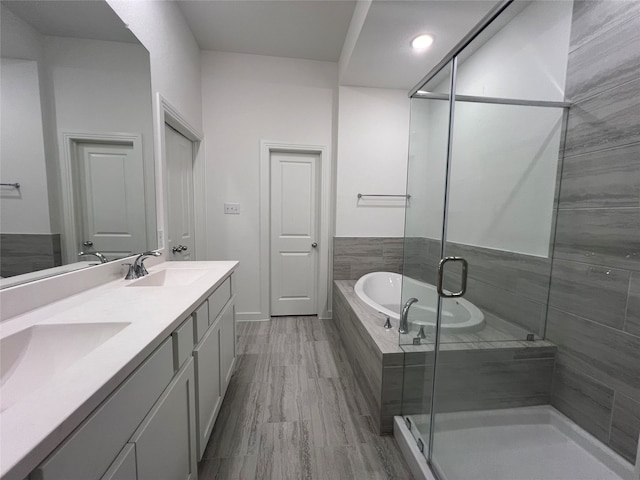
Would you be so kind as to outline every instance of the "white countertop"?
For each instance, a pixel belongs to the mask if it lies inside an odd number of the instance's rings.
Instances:
[[[108,396],[117,386],[129,376],[142,362],[237,267],[238,261],[215,262],[165,262],[149,269],[150,274],[167,269],[203,269],[207,272],[191,284],[185,286],[127,287],[132,281],[116,280],[4,321],[0,325],[0,336],[3,338],[35,325],[82,323],[129,323],[126,327],[69,367],[58,373],[0,413],[0,477],[4,480],[22,480]]]

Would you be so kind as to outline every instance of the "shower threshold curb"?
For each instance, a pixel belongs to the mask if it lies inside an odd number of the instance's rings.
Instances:
[[[431,471],[427,463],[425,458],[418,448],[415,439],[408,429],[402,416],[395,416],[393,424],[393,435],[410,470],[415,479],[420,480],[436,480]]]

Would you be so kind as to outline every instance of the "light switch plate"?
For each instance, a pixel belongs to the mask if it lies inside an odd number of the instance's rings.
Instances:
[[[240,204],[238,203],[224,203],[224,213],[227,214],[240,214]]]

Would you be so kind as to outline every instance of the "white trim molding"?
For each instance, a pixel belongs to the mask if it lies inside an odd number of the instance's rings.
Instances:
[[[193,143],[193,178],[195,235],[195,245],[194,260],[207,260],[206,239],[206,192],[205,177],[206,169],[204,141],[203,133],[191,125],[181,113],[158,92],[157,97],[158,108],[156,126],[157,130],[156,139],[156,151],[159,152],[156,164],[156,168],[158,172],[156,186],[158,211],[163,213],[158,216],[158,227],[159,247],[164,249],[167,245],[168,235],[166,227],[168,223],[168,213],[165,207],[167,203],[167,191],[165,137],[165,123],[173,128],[183,135]]]
[[[260,240],[259,261],[260,301],[260,312],[255,314],[257,320],[270,319],[270,158],[271,152],[311,153],[318,154],[320,158],[320,222],[318,274],[317,288],[318,310],[318,318],[330,318],[327,308],[328,304],[328,283],[329,264],[331,212],[331,160],[329,156],[328,148],[324,145],[312,145],[260,140],[260,225],[259,236]],[[238,319],[242,315],[248,317],[243,319],[249,320],[254,314],[238,314]]]

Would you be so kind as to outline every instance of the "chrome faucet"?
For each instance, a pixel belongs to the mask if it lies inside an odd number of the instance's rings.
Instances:
[[[108,262],[107,258],[101,253],[96,251],[97,252],[83,252],[85,251],[78,253],[78,257],[85,256],[93,256],[97,257],[100,261],[103,264]]]
[[[149,257],[153,256],[157,257],[162,255],[159,251],[148,251],[138,255],[132,264],[129,265],[128,273],[124,279],[131,280],[136,279],[148,275],[148,271],[144,265],[144,260]]]
[[[418,302],[418,298],[409,298],[405,303],[402,309],[400,320],[399,333],[404,334],[408,334],[409,332],[408,316],[409,310],[412,304]]]

